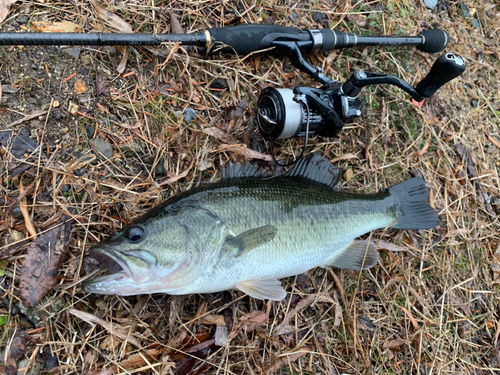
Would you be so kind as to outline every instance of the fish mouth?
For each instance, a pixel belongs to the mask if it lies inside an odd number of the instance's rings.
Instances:
[[[91,293],[126,295],[137,294],[141,288],[141,285],[150,280],[150,270],[156,265],[157,261],[156,257],[148,251],[140,250],[117,251],[110,247],[105,245],[100,244],[89,248],[89,254],[101,264],[105,267],[109,274],[98,277],[94,279],[84,281],[81,286],[84,291]]]

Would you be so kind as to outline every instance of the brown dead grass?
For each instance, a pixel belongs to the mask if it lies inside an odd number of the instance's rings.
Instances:
[[[49,145],[28,160],[33,165],[22,178],[32,183],[26,191],[28,215],[38,232],[63,213],[74,218],[74,241],[60,270],[56,288],[37,307],[46,314],[39,329],[25,322],[30,317],[8,309],[20,299],[18,280],[27,244],[10,255],[2,288],[4,303],[0,315],[8,316],[1,341],[5,356],[22,336],[27,350],[18,359],[28,359],[28,367],[47,363],[47,351],[58,358],[58,365],[45,373],[112,374],[255,374],[280,372],[290,374],[491,374],[500,372],[499,345],[499,207],[500,104],[498,45],[500,10],[495,2],[466,3],[481,25],[474,30],[471,18],[464,18],[458,2],[441,4],[437,14],[424,9],[422,1],[375,3],[352,7],[351,2],[306,4],[256,1],[233,3],[180,1],[153,6],[140,3],[102,4],[140,32],[169,32],[171,7],[187,33],[235,22],[272,22],[282,25],[315,28],[312,16],[318,10],[328,15],[330,26],[357,33],[415,35],[424,23],[437,24],[451,34],[448,50],[466,58],[467,70],[463,76],[446,85],[420,109],[412,106],[403,92],[387,86],[364,91],[365,116],[348,125],[337,139],[313,138],[308,151],[321,153],[350,172],[340,188],[366,192],[379,190],[421,172],[431,190],[431,202],[443,218],[442,226],[432,231],[382,231],[371,234],[383,249],[380,265],[364,273],[318,269],[283,282],[290,295],[281,303],[255,301],[234,291],[212,295],[119,297],[86,295],[77,284],[97,267],[86,259],[86,248],[169,197],[204,182],[218,179],[220,167],[231,161],[249,159],[248,149],[269,155],[253,125],[256,97],[269,83],[283,88],[314,83],[283,58],[214,56],[208,59],[175,46],[156,51],[145,48],[130,49],[123,74],[117,74],[125,48],[116,55],[90,49],[82,53],[91,55],[91,76],[76,75],[67,85],[81,77],[89,89],[75,96],[90,109],[69,122],[68,134],[51,134],[45,120],[35,130],[38,143]],[[435,58],[410,49],[397,48],[334,51],[330,55],[310,57],[335,79],[344,80],[353,70],[368,70],[395,74],[414,84],[424,77]],[[12,22],[19,14],[27,14],[35,20],[71,21],[85,30],[110,30],[87,3],[40,2],[20,5],[5,23]],[[19,178],[10,176],[7,166],[12,157],[7,147],[3,151],[2,188],[4,213],[20,195]],[[85,125],[95,125],[95,136],[107,139],[115,147],[113,159],[95,158],[87,140]],[[12,228],[29,236],[29,222],[2,216],[5,237]],[[288,158],[300,154],[301,140],[284,141],[278,155]],[[186,107],[196,109],[197,119],[188,124],[182,120]],[[213,83],[220,79],[227,80],[227,88],[214,89]],[[209,136],[202,130],[217,127],[219,137]],[[12,52],[3,47],[7,67]],[[35,198],[34,191],[50,193],[42,199]],[[96,88],[104,88],[96,106]],[[298,26],[289,16],[296,11]],[[84,171],[83,176],[74,176],[75,169]]]

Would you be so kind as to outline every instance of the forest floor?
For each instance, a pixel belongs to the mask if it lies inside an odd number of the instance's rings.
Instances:
[[[236,290],[207,295],[170,296],[157,294],[128,297],[91,295],[80,290],[81,281],[102,272],[101,266],[88,255],[88,248],[168,198],[203,183],[220,179],[220,169],[230,162],[250,161],[272,170],[270,151],[255,126],[256,100],[265,87],[320,86],[284,57],[205,55],[173,44],[162,48],[137,47],[0,46],[1,97],[0,112],[0,373],[13,374],[410,374],[500,374],[500,110],[499,59],[500,9],[498,1],[438,1],[436,7],[428,10],[420,0],[360,2],[217,1],[101,2],[107,17],[96,2],[38,0],[0,3],[0,14],[7,13],[0,30],[22,32],[52,29],[85,32],[198,32],[210,27],[260,23],[313,29],[326,27],[359,35],[414,35],[433,26],[448,31],[451,40],[445,51],[457,53],[467,61],[466,73],[441,88],[420,107],[413,105],[406,93],[392,86],[373,86],[362,90],[363,115],[345,126],[338,138],[313,137],[306,150],[325,156],[344,172],[339,191],[373,193],[417,175],[423,176],[430,191],[430,204],[438,210],[443,223],[436,229],[425,231],[379,230],[370,234],[381,250],[380,264],[364,272],[321,268],[282,281],[288,297],[282,302],[257,301]],[[409,47],[363,47],[306,56],[309,61],[322,67],[326,75],[341,83],[357,70],[393,74],[415,85],[424,77],[440,54],[429,55]],[[277,144],[276,153],[283,161],[299,155],[305,139],[292,139]]]

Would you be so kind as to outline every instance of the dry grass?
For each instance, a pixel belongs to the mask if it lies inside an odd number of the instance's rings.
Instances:
[[[290,374],[491,374],[500,372],[499,278],[500,274],[499,206],[500,104],[498,45],[500,10],[497,2],[466,3],[480,24],[473,29],[473,19],[464,17],[459,2],[439,3],[439,12],[433,13],[423,7],[423,1],[354,3],[220,2],[208,0],[149,3],[128,2],[104,5],[129,23],[136,32],[164,32],[170,30],[170,7],[187,33],[235,22],[272,22],[282,25],[316,28],[312,15],[318,11],[327,14],[330,26],[357,33],[415,35],[424,23],[438,25],[450,33],[451,41],[447,51],[458,53],[467,60],[467,72],[443,88],[420,109],[412,106],[403,92],[390,87],[367,89],[363,94],[364,116],[346,127],[338,139],[312,138],[309,150],[319,152],[353,174],[340,188],[367,192],[382,189],[420,172],[429,184],[432,203],[442,216],[442,225],[437,230],[421,232],[399,231],[375,232],[370,235],[384,247],[380,265],[362,273],[318,269],[283,282],[289,296],[283,303],[260,302],[236,292],[176,297],[162,295],[127,297],[86,295],[78,288],[79,281],[97,268],[85,255],[88,247],[167,198],[206,181],[218,179],[220,167],[233,160],[246,160],[245,148],[269,154],[253,124],[256,98],[269,83],[283,88],[314,83],[286,60],[267,57],[203,57],[174,46],[157,54],[146,48],[130,49],[124,74],[116,73],[125,48],[115,55],[87,47],[81,54],[90,56],[87,75],[78,64],[64,66],[64,61],[50,61],[46,68],[60,71],[59,77],[40,81],[46,67],[22,83],[19,98],[28,102],[33,95],[60,101],[63,109],[71,99],[80,103],[81,115],[59,119],[49,116],[14,126],[14,130],[31,129],[32,137],[45,146],[27,159],[32,167],[14,178],[8,166],[16,160],[7,146],[2,149],[2,245],[20,232],[29,237],[29,221],[38,233],[62,213],[73,217],[73,243],[59,271],[56,286],[34,310],[44,312],[43,320],[35,328],[29,312],[19,309],[19,276],[28,242],[8,257],[1,283],[3,302],[2,363],[21,337],[24,341],[23,366],[51,373],[84,374],[138,373],[149,374],[255,374],[280,372]],[[395,74],[414,84],[424,77],[436,57],[403,48],[368,48],[332,52],[329,56],[310,57],[335,79],[343,80],[355,69]],[[13,25],[21,14],[36,20],[68,20],[88,30],[109,30],[87,2],[41,2],[22,2],[4,24]],[[96,127],[93,136],[107,139],[114,147],[113,159],[95,158],[86,134],[87,125]],[[2,47],[3,77],[9,84],[20,78],[10,71],[21,51]],[[279,155],[289,157],[299,154],[302,140],[284,141]],[[24,183],[26,202],[25,217],[12,217],[12,207],[21,200],[19,186]],[[10,124],[19,109],[2,103],[2,120]],[[215,126],[229,136],[225,139],[213,138],[202,131]],[[195,109],[198,117],[189,124],[182,120],[186,107]],[[88,86],[84,93],[75,93],[72,89],[78,77]],[[219,79],[227,80],[227,88],[213,85]],[[23,51],[40,52],[43,48],[25,47]],[[86,312],[92,316],[74,316],[75,310]],[[298,14],[298,26],[292,21],[291,14]],[[52,355],[59,360],[48,369]],[[78,75],[66,81],[74,70]]]

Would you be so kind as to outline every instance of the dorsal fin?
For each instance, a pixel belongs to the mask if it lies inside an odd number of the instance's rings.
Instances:
[[[327,159],[316,154],[309,154],[304,158],[297,162],[291,170],[287,173],[286,177],[289,178],[304,180],[308,183],[313,183],[327,189],[333,190],[337,187],[341,177],[341,171]]]
[[[250,164],[248,161],[242,164],[229,163],[225,168],[222,168],[222,174],[221,181],[228,181],[244,179],[249,178],[269,178],[273,176],[271,173],[263,169],[255,164]]]

